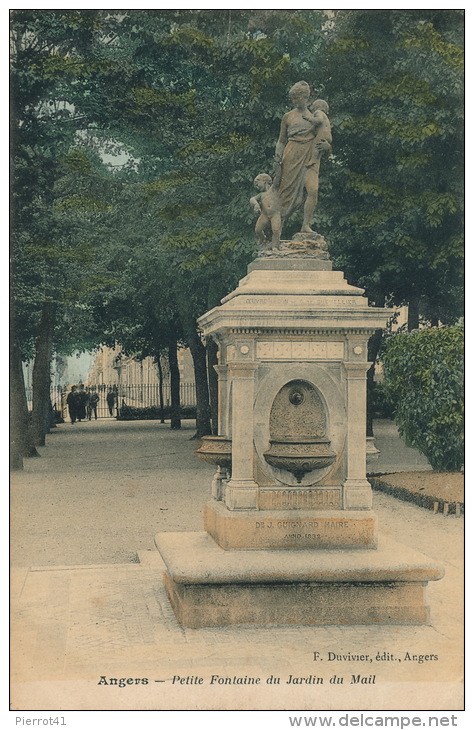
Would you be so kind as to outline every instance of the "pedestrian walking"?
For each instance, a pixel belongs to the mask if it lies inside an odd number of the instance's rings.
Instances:
[[[71,424],[74,424],[77,418],[77,398],[76,387],[74,384],[67,396],[66,401],[68,408],[69,415],[71,420]]]
[[[83,384],[79,384],[79,389],[76,394],[77,404],[77,421],[79,422],[86,419],[86,411],[88,400],[88,395],[85,390]]]
[[[87,410],[88,415],[88,419],[91,420],[93,413],[96,421],[97,419],[97,407],[99,400],[99,394],[94,391],[89,393],[88,407]]]
[[[117,398],[116,393],[113,389],[107,393],[106,399],[109,412],[110,416],[113,416],[113,413],[114,407],[116,403]]]

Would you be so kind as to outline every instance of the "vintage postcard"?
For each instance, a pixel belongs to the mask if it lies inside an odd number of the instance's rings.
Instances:
[[[16,9],[10,10],[11,104],[10,571],[10,719],[20,728],[36,718],[66,727],[76,711],[89,711],[80,721],[95,722],[98,712],[140,711],[137,723],[157,722],[141,712],[200,712],[205,723],[233,721],[278,722],[288,725],[465,727],[464,660],[463,243],[463,9],[312,10],[230,9]]]

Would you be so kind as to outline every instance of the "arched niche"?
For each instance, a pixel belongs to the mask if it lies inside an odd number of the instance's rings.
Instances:
[[[253,415],[254,427],[254,445],[260,467],[270,480],[269,484],[273,483],[288,486],[299,486],[297,480],[290,472],[272,467],[263,456],[270,446],[270,413],[277,394],[286,384],[294,380],[303,380],[316,388],[324,407],[327,437],[331,439],[331,446],[337,454],[336,462],[331,466],[323,470],[310,472],[303,477],[301,485],[308,487],[328,478],[343,463],[347,428],[344,380],[339,364],[328,367],[327,363],[317,363],[305,364],[284,362],[286,363],[262,363],[259,369]],[[339,475],[334,483],[342,483],[343,476]]]
[[[271,408],[269,425],[270,447],[263,455],[268,464],[283,473],[287,472],[295,478],[297,483],[301,483],[306,474],[311,474],[316,481],[322,477],[321,470],[325,470],[333,464],[337,456],[331,448],[330,440],[327,436],[327,413],[321,396],[317,388],[309,382],[302,379],[295,379],[282,386],[274,398]],[[319,472],[321,476],[317,476],[314,472]]]

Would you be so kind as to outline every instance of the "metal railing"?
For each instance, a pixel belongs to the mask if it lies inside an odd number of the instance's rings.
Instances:
[[[66,396],[66,389],[62,386],[55,386],[50,389],[50,399],[54,409],[61,410],[63,406],[62,401]],[[25,388],[28,408],[31,412],[33,403],[33,391],[32,387],[27,387]]]
[[[100,396],[97,405],[97,418],[111,418],[117,416],[117,409],[124,403],[128,406],[137,408],[160,407],[159,384],[142,384],[110,385],[103,384],[96,386],[91,386],[90,391],[95,392]],[[68,419],[68,410],[66,401],[68,390],[61,386],[54,386],[50,392],[51,402],[55,410],[61,413],[64,419]],[[180,382],[180,395],[181,407],[192,407],[196,405],[196,391],[194,382]],[[165,408],[171,405],[171,389],[170,384],[163,384],[163,404]],[[29,410],[32,408],[32,389],[27,387],[26,392]],[[107,400],[107,395],[112,392],[116,393],[114,402],[109,404]]]

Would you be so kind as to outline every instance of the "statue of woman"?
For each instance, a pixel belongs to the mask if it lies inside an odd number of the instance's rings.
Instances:
[[[281,179],[279,191],[282,221],[286,219],[296,210],[304,204],[302,232],[313,232],[311,226],[317,202],[319,181],[319,167],[321,155],[332,147],[329,120],[321,107],[326,103],[319,104],[314,114],[308,108],[310,96],[310,88],[306,81],[300,81],[291,88],[289,93],[294,108],[283,116],[275,154],[277,164],[281,165]]]

